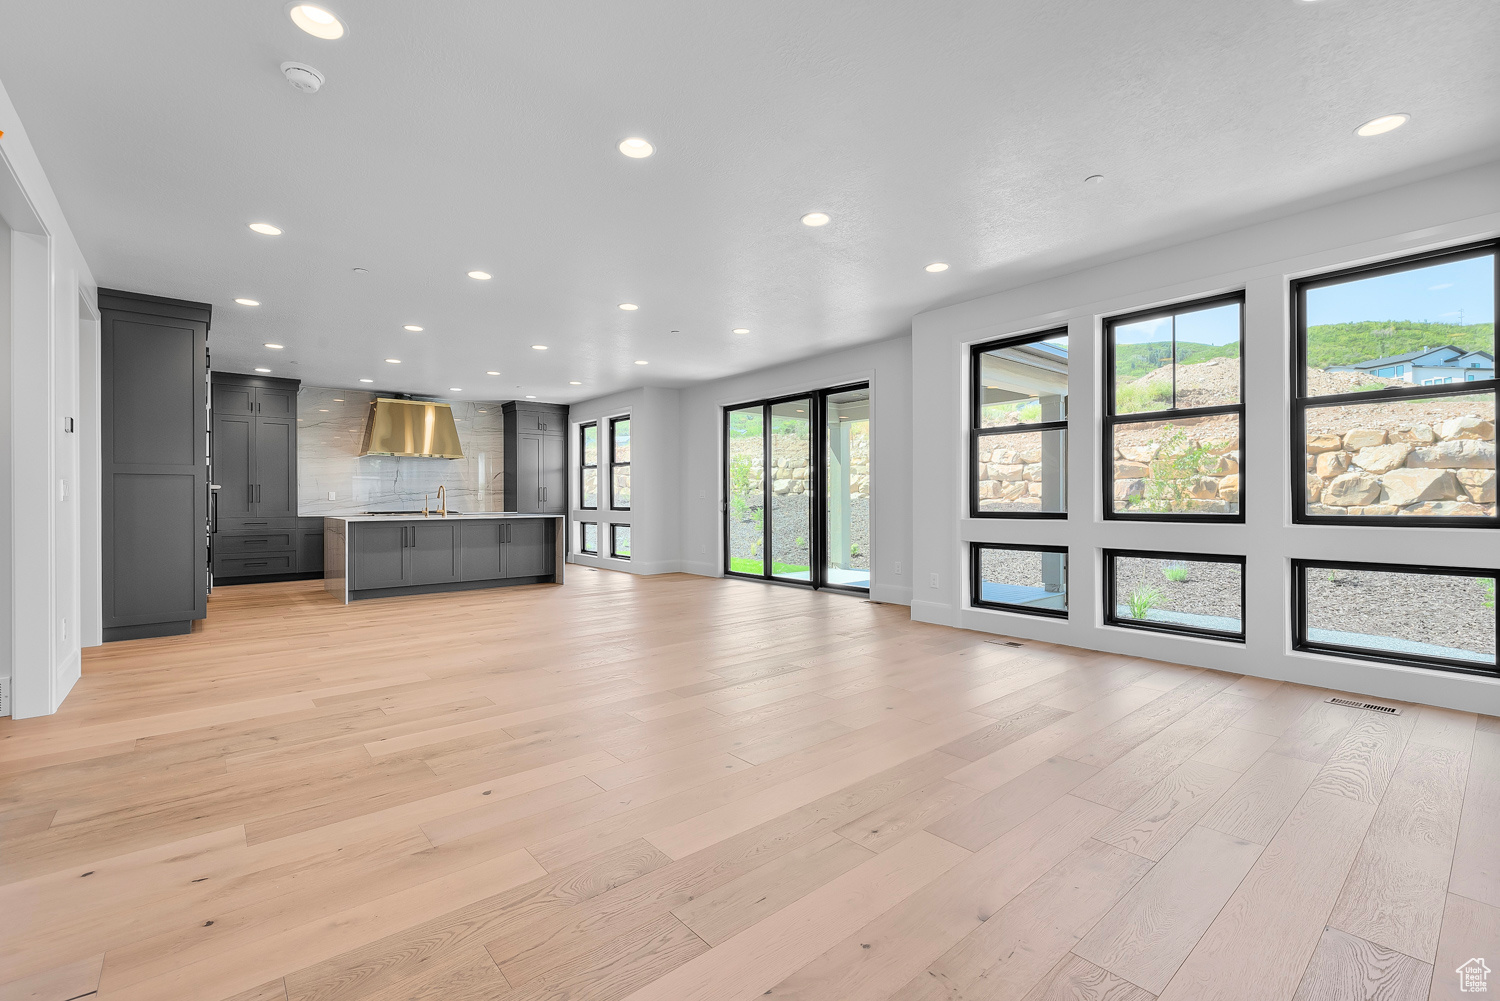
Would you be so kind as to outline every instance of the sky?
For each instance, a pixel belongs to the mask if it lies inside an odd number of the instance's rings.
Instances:
[[[1492,254],[1480,257],[1309,290],[1307,296],[1308,325],[1312,326],[1344,322],[1399,320],[1424,321],[1439,323],[1492,323],[1494,319],[1495,258]]]
[[[1230,303],[1226,305],[1177,315],[1177,340],[1184,342],[1218,345],[1233,343],[1240,339],[1240,304]],[[1115,328],[1116,344],[1135,344],[1157,342],[1169,342],[1172,336],[1172,316],[1123,325]]]

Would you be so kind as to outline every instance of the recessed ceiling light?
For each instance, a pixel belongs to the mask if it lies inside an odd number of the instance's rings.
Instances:
[[[579,381],[570,381],[569,385],[575,385],[573,386],[581,385],[583,384]]]
[[[533,350],[544,351],[549,347],[545,345],[535,344],[531,346]]]
[[[634,364],[643,366],[648,364],[648,361],[644,360],[635,360]]]
[[[924,267],[924,270],[931,273],[936,273],[945,271],[949,268],[948,264],[940,262],[935,262]]]
[[[632,158],[643,158],[648,157],[654,153],[654,146],[649,142],[639,137],[632,137],[621,141],[618,146],[621,153]]]
[[[749,328],[734,328],[732,332],[735,334],[747,334],[750,332]]]
[[[478,409],[477,413],[487,413],[487,409]]]
[[[373,379],[366,378],[362,378],[358,380],[362,383],[373,383]]]
[[[1356,129],[1356,135],[1363,137],[1370,137],[1390,132],[1404,125],[1409,119],[1409,115],[1402,113],[1396,113],[1379,117],[1365,123]]]
[[[389,364],[401,364],[401,359],[388,358],[384,361]]]
[[[241,305],[248,306],[258,306],[261,304],[259,301],[247,298],[236,298],[234,302]]]
[[[297,26],[307,33],[324,40],[337,40],[345,34],[345,27],[338,17],[323,7],[305,3],[298,3],[289,7],[288,12],[290,17]]]
[[[261,367],[257,367],[253,370],[258,373],[270,373],[272,370],[269,368]]]
[[[458,387],[450,387],[449,392],[462,392],[462,389]]]
[[[421,332],[424,328],[420,326],[416,325],[405,325],[403,329],[410,332]]]
[[[333,398],[333,402],[345,402],[343,398]]]
[[[538,398],[534,395],[526,395],[525,398],[528,399],[535,399]]]
[[[497,376],[501,374],[499,371],[487,371],[486,374],[490,376]]]
[[[266,348],[274,350],[282,350],[284,346],[280,344],[267,342],[264,345]]]
[[[326,409],[321,409],[321,408],[317,411],[320,412],[325,413],[330,412]]]
[[[634,311],[639,309],[638,305],[631,303],[621,303],[618,308],[627,311]]]
[[[492,279],[492,275],[484,271],[474,270],[467,273],[468,277],[472,279],[484,281]]]
[[[822,212],[811,212],[801,216],[801,221],[804,225],[812,227],[819,227],[827,224],[831,221],[831,217],[827,214]]]
[[[282,229],[268,223],[258,222],[249,224],[249,228],[253,231],[263,235],[274,236],[282,234]]]
[[[1102,183],[1105,180],[1104,175],[1100,174],[1088,175],[1084,180],[1084,183],[1095,185]]]

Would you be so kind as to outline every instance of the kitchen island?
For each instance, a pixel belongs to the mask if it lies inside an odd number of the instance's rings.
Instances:
[[[565,518],[559,515],[490,512],[466,514],[372,514],[324,518],[324,557],[325,589],[345,603],[358,599],[542,583],[562,583],[565,564]]]

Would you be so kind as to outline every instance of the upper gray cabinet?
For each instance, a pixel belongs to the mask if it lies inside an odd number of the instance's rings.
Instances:
[[[218,489],[215,517],[215,531],[267,527],[252,523],[297,516],[296,398],[298,381],[215,372],[213,376],[213,472]]]
[[[207,336],[211,318],[210,305],[100,288],[97,301],[101,312],[102,584],[104,639],[111,640],[189,632],[192,620],[206,616],[207,570],[207,413],[206,406]]]
[[[521,513],[546,514],[566,514],[568,507],[567,445],[568,409],[559,405],[510,402],[503,404],[505,447],[504,480],[505,510]]]

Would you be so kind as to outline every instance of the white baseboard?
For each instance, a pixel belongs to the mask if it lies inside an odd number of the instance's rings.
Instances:
[[[908,606],[912,604],[912,596],[910,587],[872,583],[870,594],[871,601]]]
[[[713,563],[694,561],[682,561],[679,565],[680,572],[709,577],[720,577],[724,575],[721,569]]]
[[[57,707],[59,707],[81,677],[81,651],[73,650],[70,655],[58,668],[55,687]]]
[[[912,620],[948,626],[956,628],[960,627],[959,617],[956,610],[944,603],[916,600],[912,600],[910,604]]]

